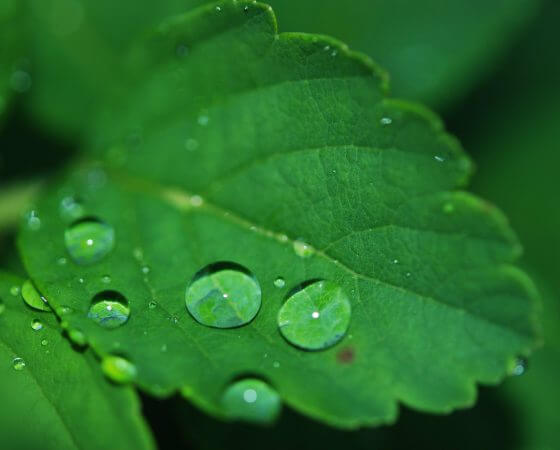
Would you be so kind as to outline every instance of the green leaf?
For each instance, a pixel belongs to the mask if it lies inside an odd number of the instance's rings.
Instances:
[[[289,31],[309,31],[329,34],[342,39],[353,47],[368,54],[391,72],[392,88],[395,95],[427,102],[434,107],[445,108],[462,99],[481,79],[498,65],[504,52],[510,48],[520,33],[533,18],[541,2],[533,0],[500,0],[489,2],[482,0],[467,1],[459,0],[354,0],[350,3],[343,3],[339,0],[271,0],[270,2],[282,19],[283,28]]]
[[[72,330],[77,330],[103,358],[124,357],[133,364],[135,383],[156,396],[179,390],[203,409],[224,416],[221,399],[229,384],[243,375],[266,380],[289,406],[330,424],[346,428],[395,421],[398,401],[424,411],[445,412],[474,403],[477,382],[496,384],[506,375],[518,355],[526,355],[535,343],[534,288],[528,277],[510,264],[519,256],[520,247],[500,211],[458,188],[465,184],[472,167],[456,140],[445,133],[439,120],[425,108],[385,97],[385,76],[368,59],[330,38],[300,34],[277,34],[275,18],[267,6],[239,1],[214,4],[168,21],[157,29],[152,40],[134,54],[138,73],[146,78],[120,110],[110,110],[92,138],[90,152],[100,163],[80,166],[37,205],[41,227],[23,225],[19,242],[30,277]],[[320,279],[338,286],[351,303],[350,328],[337,345],[321,351],[304,351],[286,342],[278,328],[278,313],[286,299],[298,289]],[[200,272],[216,266],[239,267],[259,284],[263,302],[251,323],[232,329],[205,326],[191,316],[185,304],[187,291]],[[114,228],[114,248],[99,261],[74,260],[65,243],[65,231],[75,226],[59,208],[69,194],[83,204],[83,219]],[[91,302],[108,289],[125,298],[131,315],[123,326],[109,330],[87,317]],[[86,246],[96,247],[100,241],[82,235]],[[55,268],[54,262],[69,255],[69,263]]]
[[[0,396],[2,403],[0,410],[0,430],[3,448],[18,449],[38,448],[53,449],[83,449],[126,448],[149,449],[154,447],[153,441],[139,413],[139,402],[132,389],[114,386],[104,378],[91,351],[87,351],[82,355],[73,350],[68,341],[64,338],[53,314],[32,310],[26,307],[20,295],[14,287],[20,287],[23,280],[0,272],[0,362]]]

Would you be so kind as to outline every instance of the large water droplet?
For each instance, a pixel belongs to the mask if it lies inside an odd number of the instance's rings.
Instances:
[[[96,295],[88,312],[88,317],[101,326],[108,329],[111,329],[119,327],[127,321],[130,315],[130,310],[126,298],[119,293],[114,291],[105,291]]]
[[[39,294],[37,290],[31,282],[28,280],[23,283],[21,290],[21,293],[24,300],[27,305],[35,309],[43,311],[51,311],[47,303],[45,298]]]
[[[103,371],[107,377],[119,383],[126,383],[132,381],[136,377],[137,369],[131,362],[124,358],[119,356],[110,355],[103,358],[101,365]]]
[[[340,287],[334,283],[327,281],[316,281],[303,284],[301,288],[290,295],[280,310],[278,316],[278,325],[283,336],[294,345],[307,350],[319,350],[327,348],[335,344],[342,339],[348,328],[351,316],[351,307],[348,298]]]
[[[18,371],[20,371],[24,369],[26,365],[25,361],[21,358],[19,357],[17,357],[13,359],[12,364],[14,369]]]
[[[201,324],[219,328],[228,328],[240,326],[246,324],[252,320],[259,310],[261,303],[261,290],[259,284],[247,269],[232,263],[218,263],[206,267],[196,275],[186,292],[186,306],[191,315]]]
[[[250,378],[235,382],[226,389],[222,397],[222,405],[225,412],[230,418],[240,420],[256,423],[271,423],[277,418],[281,409],[281,403],[279,394],[264,381],[257,379]]]
[[[42,322],[38,319],[33,319],[31,323],[31,327],[34,331],[38,331],[42,329],[43,327],[43,326]]]
[[[113,227],[94,218],[87,218],[74,223],[65,232],[65,243],[69,254],[76,263],[83,265],[92,264],[99,261],[103,258],[113,249],[115,242],[115,235]]]

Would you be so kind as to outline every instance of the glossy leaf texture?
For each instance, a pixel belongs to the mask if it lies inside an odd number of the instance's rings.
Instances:
[[[12,449],[44,448],[49,449],[87,449],[124,448],[153,449],[154,445],[148,430],[140,415],[138,398],[131,388],[114,386],[103,376],[98,363],[91,351],[77,352],[63,336],[54,314],[30,309],[25,305],[17,288],[21,286],[23,280],[0,272],[0,396],[2,403],[0,410],[0,420],[2,424],[2,447]]]
[[[238,1],[215,4],[169,20],[131,57],[144,79],[120,110],[110,109],[90,139],[89,153],[98,163],[84,163],[60,182],[37,206],[40,228],[23,224],[19,244],[31,278],[69,326],[83,334],[93,349],[105,358],[124,357],[135,368],[126,372],[141,388],[159,396],[179,390],[204,410],[223,417],[221,398],[231,383],[244,377],[266,380],[289,406],[329,424],[349,428],[395,421],[398,401],[424,411],[445,412],[474,403],[477,383],[497,383],[506,375],[518,355],[527,355],[535,343],[534,289],[530,280],[512,265],[521,248],[500,211],[460,189],[467,181],[472,167],[457,141],[446,133],[437,117],[422,107],[386,97],[386,76],[366,57],[351,51],[334,39],[304,34],[277,34],[275,18],[269,6]],[[237,328],[221,328],[212,316],[200,315],[201,323],[187,309],[188,290],[207,267],[231,268],[250,275],[259,286],[261,306],[252,321],[245,315]],[[327,291],[350,301],[348,328],[323,348],[309,347],[304,332],[297,330],[298,348],[283,337],[278,325],[280,307],[299,290],[321,280],[329,283]],[[114,228],[114,247],[97,261],[71,257],[64,238],[68,230],[86,221]],[[87,317],[93,299],[108,288],[125,298],[131,314],[123,325],[109,330]],[[70,218],[60,210],[69,195],[84,207],[79,218]],[[206,284],[208,296],[229,295],[228,286]],[[85,248],[106,242],[80,235]],[[313,320],[327,317],[319,310],[311,312]],[[68,258],[67,264],[52,266],[61,258]]]
[[[354,0],[350,3],[333,0],[271,0],[270,3],[282,19],[282,28],[287,31],[303,31],[329,34],[343,40],[357,50],[365,52],[389,71],[391,75],[392,92],[397,96],[424,102],[439,109],[447,108],[457,103],[476,86],[478,82],[494,69],[502,59],[503,53],[511,47],[524,29],[532,21],[541,2],[533,0],[497,0],[490,2],[482,0],[469,1],[461,0]]]

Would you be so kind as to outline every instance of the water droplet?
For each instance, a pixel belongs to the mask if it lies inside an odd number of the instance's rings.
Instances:
[[[311,246],[299,238],[298,240],[294,241],[293,246],[295,252],[299,257],[306,258],[312,255],[313,254],[313,250]]]
[[[281,409],[281,402],[279,394],[265,382],[261,380],[251,378],[237,381],[228,386],[222,397],[222,405],[225,412],[230,418],[255,423],[272,423],[278,416]]]
[[[221,11],[221,7],[220,6],[216,6],[215,9],[218,13],[219,12]]]
[[[141,268],[141,272],[146,275],[149,274],[150,270],[150,267],[148,266],[144,266]]]
[[[118,383],[126,383],[132,381],[136,377],[137,371],[136,367],[131,362],[124,358],[119,356],[110,355],[103,358],[101,365],[103,371],[107,377]]]
[[[70,307],[66,306],[61,306],[56,308],[56,314],[61,317],[69,314],[73,311],[72,310]]]
[[[25,223],[28,229],[35,231],[39,230],[41,226],[41,219],[40,219],[37,211],[36,210],[32,210],[27,212],[24,216]]]
[[[82,204],[72,196],[67,196],[62,199],[60,205],[60,214],[63,219],[67,221],[73,221],[78,219],[84,215],[84,208]]]
[[[190,197],[190,202],[193,207],[198,207],[202,205],[203,203],[203,198],[198,195],[194,195]]]
[[[273,362],[273,367],[275,368],[279,368],[280,366],[280,362],[276,361]]]
[[[394,264],[399,264],[399,260],[397,259],[395,259],[391,262]]]
[[[18,296],[20,292],[20,287],[18,286],[13,286],[10,288],[10,292],[13,297]]]
[[[47,304],[46,299],[42,296],[40,294],[31,282],[28,280],[23,283],[21,290],[21,293],[24,300],[27,305],[35,309],[43,311],[51,311]]]
[[[150,301],[148,305],[149,309],[155,309],[157,306],[157,302],[153,300],[151,301]]]
[[[111,277],[108,275],[104,275],[103,277],[102,275],[101,281],[105,284],[110,284],[111,282]]]
[[[85,334],[81,331],[77,329],[73,329],[68,332],[68,336],[71,341],[75,344],[80,347],[84,347],[87,343],[87,340]],[[68,324],[67,326],[64,328],[68,328]]]
[[[384,117],[380,119],[380,124],[384,126],[392,124],[392,119],[388,117]]]
[[[105,291],[96,295],[88,312],[88,317],[104,328],[113,329],[122,325],[129,319],[130,313],[128,302],[124,296],[117,292],[113,291]]]
[[[67,259],[65,257],[61,257],[57,259],[57,263],[59,266],[63,266],[66,265],[67,261]]]
[[[244,12],[248,12],[249,10],[249,6],[245,6],[244,8]]]
[[[278,323],[281,333],[290,343],[301,348],[311,350],[319,350],[327,348],[339,342],[346,333],[350,322],[351,312],[350,302],[341,288],[332,282],[324,281],[316,281],[302,285],[302,288],[294,292],[286,301],[280,310],[278,316]]]
[[[43,339],[41,342],[42,347],[43,346],[47,346],[48,345],[48,341],[47,339]]]
[[[194,151],[198,148],[199,144],[197,140],[190,138],[185,141],[185,148],[189,151]]]
[[[133,250],[133,255],[136,260],[138,261],[142,261],[143,259],[143,251],[141,248],[137,247]]]
[[[197,121],[199,125],[204,126],[208,125],[209,121],[209,117],[206,115],[200,115]]]
[[[34,331],[38,331],[42,329],[43,327],[43,326],[42,322],[38,319],[33,319],[31,323],[31,327]]]
[[[20,371],[24,369],[26,365],[25,361],[21,358],[19,357],[17,357],[13,359],[12,364],[14,369],[18,371]]]
[[[439,162],[444,162],[445,160],[442,156],[436,155],[435,154],[434,159]]]
[[[274,286],[278,288],[283,288],[285,285],[285,280],[283,278],[279,277],[274,280]]]
[[[528,362],[527,359],[523,358],[517,358],[513,363],[513,365],[510,370],[509,372],[511,376],[520,376],[524,374],[527,370],[528,366]]]
[[[161,347],[161,352],[167,352],[167,348],[168,349],[166,344],[163,344]]]
[[[110,225],[93,218],[87,218],[74,223],[65,232],[65,241],[66,247],[70,255],[75,262],[82,265],[91,264],[99,261],[109,253],[113,249],[115,242],[115,235],[114,230]]]
[[[83,284],[85,280],[83,279],[85,278],[79,278],[78,280],[80,284]]]
[[[30,74],[23,70],[17,70],[12,73],[10,80],[10,85],[13,90],[18,93],[24,93],[28,91],[31,87],[32,83],[32,79]]]
[[[248,323],[256,316],[261,304],[261,290],[258,283],[248,270],[236,264],[230,263],[217,263],[209,266],[198,272],[186,292],[186,306],[191,315],[200,323],[207,326],[222,328],[228,328],[240,326]]]

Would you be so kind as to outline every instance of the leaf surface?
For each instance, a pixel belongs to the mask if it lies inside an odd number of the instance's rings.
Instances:
[[[52,449],[94,449],[121,448],[150,449],[154,447],[152,439],[139,413],[139,402],[132,389],[113,385],[103,377],[99,365],[91,351],[87,351],[82,355],[75,351],[63,336],[54,314],[32,310],[24,304],[20,294],[12,288],[21,286],[23,280],[0,272],[0,362],[0,396],[2,403],[0,418],[2,425],[2,444],[4,448],[17,449],[39,448]]]
[[[500,211],[460,189],[466,183],[472,166],[455,139],[445,133],[439,120],[425,108],[386,97],[386,77],[371,61],[329,38],[300,34],[277,34],[275,17],[267,6],[240,1],[211,5],[165,22],[132,58],[145,79],[120,110],[110,109],[91,138],[90,154],[100,162],[79,167],[38,204],[39,227],[23,226],[19,241],[29,274],[52,306],[63,312],[69,327],[84,333],[93,349],[105,358],[116,352],[134,364],[136,384],[159,396],[179,389],[202,408],[219,415],[222,393],[233,380],[249,375],[266,379],[290,406],[327,423],[349,428],[395,420],[398,401],[425,411],[445,412],[474,403],[476,382],[498,383],[519,354],[527,354],[535,341],[533,285],[523,273],[511,265],[521,252],[517,241]],[[338,286],[352,306],[348,330],[336,345],[319,351],[305,351],[286,342],[278,328],[279,308],[297,289],[321,279]],[[235,328],[207,327],[190,316],[185,303],[188,288],[202,270],[217,265],[241,267],[258,283],[263,302],[251,323]],[[98,229],[114,228],[114,248],[91,265],[67,252],[64,235],[72,223],[59,207],[69,194],[83,205],[82,218]],[[131,313],[124,325],[108,331],[87,317],[93,298],[109,289],[125,297]],[[63,256],[69,263],[52,267]]]

